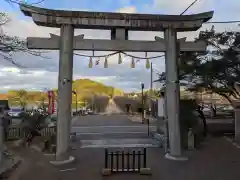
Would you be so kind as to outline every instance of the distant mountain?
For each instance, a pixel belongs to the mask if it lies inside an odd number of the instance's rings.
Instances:
[[[102,83],[97,82],[89,79],[79,79],[74,81],[73,82],[73,91],[77,92],[78,101],[81,101],[93,96],[93,95],[100,96],[106,96],[110,97],[115,96],[122,96],[125,94],[122,90],[115,88],[111,86],[107,86]],[[0,99],[8,99],[11,101],[24,101],[31,102],[42,101],[46,101],[47,99],[47,93],[45,92],[35,91],[15,90],[11,90],[7,92],[9,93],[4,93],[0,94]],[[57,88],[53,91],[57,92]],[[75,100],[74,97],[73,100]]]
[[[107,86],[102,83],[97,82],[92,80],[86,79],[78,79],[73,82],[73,90],[77,92],[80,96],[90,96],[94,95],[109,96],[123,96],[124,94],[124,92],[122,90],[115,88],[111,86]]]

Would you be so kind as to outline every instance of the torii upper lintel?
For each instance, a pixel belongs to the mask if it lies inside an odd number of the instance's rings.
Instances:
[[[55,10],[36,7],[22,4],[20,7],[21,11],[27,16],[32,17],[34,22],[38,25],[52,27],[61,27],[61,25],[66,24],[72,25],[76,28],[87,29],[105,29],[124,28],[129,30],[146,31],[162,31],[170,26],[178,32],[185,31],[196,31],[203,25],[201,24],[205,22],[212,18],[213,14],[213,11],[203,13],[188,15],[169,15],[147,14],[133,14],[121,13],[97,12],[75,11]]]

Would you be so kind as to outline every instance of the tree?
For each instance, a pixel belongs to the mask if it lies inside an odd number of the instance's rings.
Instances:
[[[210,30],[200,32],[199,37],[195,40],[202,40],[207,42],[209,50],[203,53],[189,52],[185,52],[180,55],[179,72],[179,76],[180,82],[187,86],[188,90],[197,92],[202,91],[219,94],[221,96],[227,99],[231,104],[233,99],[240,99],[240,94],[236,87],[236,82],[239,82],[240,76],[240,32],[216,32],[213,26]],[[159,78],[158,81],[164,84],[165,80],[165,73],[162,73]]]
[[[16,103],[17,100],[18,102],[17,96],[17,92],[12,90],[7,92],[9,93],[7,94],[8,98],[10,104],[15,105]]]
[[[13,53],[18,52],[22,52],[30,54],[35,56],[39,56],[44,58],[48,58],[44,56],[43,57],[43,52],[30,50],[26,47],[26,40],[24,39],[20,39],[19,37],[15,36],[9,36],[5,34],[2,27],[8,23],[11,19],[8,13],[4,12],[0,12],[0,56],[2,56],[4,60],[5,60],[16,66],[20,68],[24,67],[14,60],[11,57]],[[23,1],[15,0],[4,0],[9,3],[13,3],[17,4],[24,3]],[[44,1],[42,0],[40,0],[40,1],[32,3],[31,3],[28,5],[38,4]]]
[[[215,93],[220,95],[227,99],[231,104],[233,99],[239,99],[240,95],[235,85],[239,80],[240,76],[240,42],[240,32],[216,32],[213,27],[210,31],[201,32],[198,39],[200,40],[204,40],[209,44],[207,45],[214,50],[206,52],[207,53],[203,55],[195,55],[193,59],[195,62],[191,64],[184,68],[181,68],[183,73],[185,77],[190,76],[190,80],[191,85],[188,90],[194,90],[203,89],[211,93]],[[192,68],[192,72],[189,70],[189,68]],[[191,72],[192,75],[188,74]]]
[[[40,102],[40,105],[43,109],[45,106],[45,101],[47,100],[47,96],[45,92],[40,94],[40,100],[39,98]]]
[[[20,104],[20,105],[24,110],[26,108],[28,96],[26,95],[28,95],[26,90],[22,89],[18,91],[17,92],[17,96],[19,100]]]

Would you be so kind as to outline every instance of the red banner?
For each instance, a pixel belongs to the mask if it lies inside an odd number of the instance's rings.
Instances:
[[[55,95],[54,91],[48,91],[48,112],[49,114],[53,114],[55,110]]]

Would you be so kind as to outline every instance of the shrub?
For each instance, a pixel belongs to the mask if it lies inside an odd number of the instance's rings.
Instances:
[[[200,118],[198,113],[196,110],[197,106],[194,100],[180,100],[180,118],[181,136],[182,147],[187,149],[188,133],[189,128],[192,128],[193,133],[194,133],[196,138],[199,139],[201,139],[203,134],[203,124],[201,118]]]

